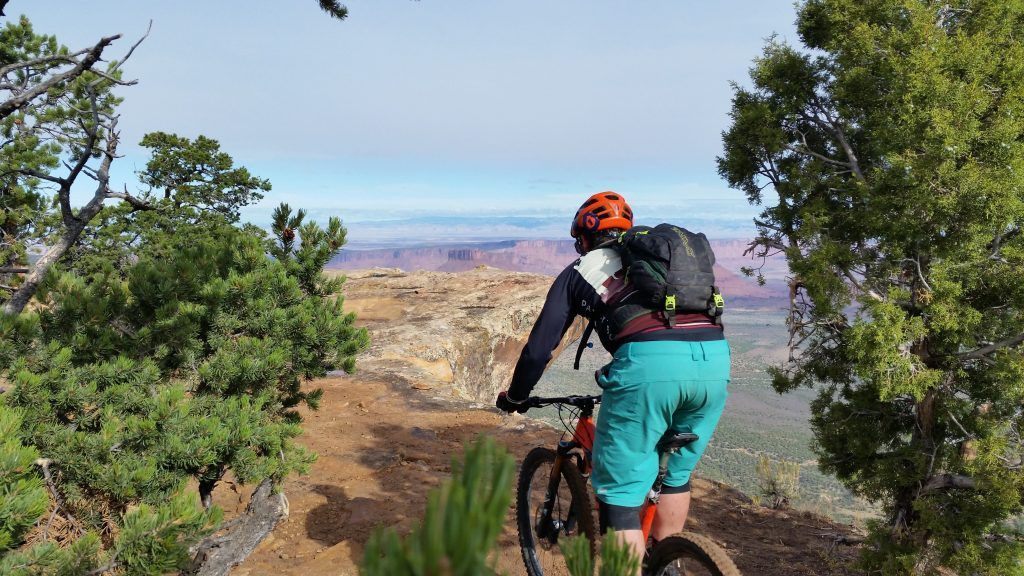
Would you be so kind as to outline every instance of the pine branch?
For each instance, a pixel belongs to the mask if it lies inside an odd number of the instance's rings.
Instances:
[[[327,13],[333,18],[340,20],[346,19],[348,15],[347,7],[341,4],[336,0],[319,0],[319,5],[322,10]]]
[[[0,104],[0,119],[5,118],[14,112],[26,106],[34,99],[46,93],[55,86],[78,77],[86,71],[91,69],[100,60],[103,50],[116,40],[120,38],[120,34],[105,38],[96,43],[74,67],[60,74],[55,75],[20,94],[12,97]]]

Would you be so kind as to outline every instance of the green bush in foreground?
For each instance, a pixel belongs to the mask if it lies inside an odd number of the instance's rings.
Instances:
[[[85,278],[71,273],[53,274],[40,291],[35,309],[15,317],[0,317],[0,375],[9,384],[2,400],[17,410],[20,439],[48,463],[57,522],[65,528],[40,550],[48,553],[32,562],[49,562],[58,546],[82,558],[86,546],[126,573],[163,573],[183,566],[189,549],[218,515],[207,511],[215,485],[228,474],[237,482],[277,481],[306,467],[314,456],[293,441],[300,431],[298,407],[316,407],[321,391],[304,388],[301,383],[337,368],[352,369],[354,355],[367,344],[367,336],[342,309],[343,300],[326,294],[338,284],[322,274],[323,254],[333,255],[343,240],[343,229],[333,223],[327,233],[310,223],[300,231],[298,249],[269,257],[269,242],[262,234],[226,225],[162,239],[159,257],[140,248],[141,257],[123,271],[98,272]],[[12,549],[26,543],[11,529]],[[186,491],[192,479],[198,483],[199,495]],[[38,479],[44,470],[28,467]]]
[[[372,535],[366,547],[361,572],[362,576],[479,576],[496,574],[492,558],[492,552],[502,531],[512,493],[515,465],[510,455],[491,438],[480,437],[467,447],[463,461],[454,460],[452,477],[430,493],[423,522],[406,537],[400,537],[394,529],[379,530]],[[600,576],[631,576],[635,574],[640,561],[610,533],[604,538]],[[580,536],[563,543],[562,548],[571,576],[591,576],[594,572],[595,559],[591,557],[587,538]]]
[[[640,564],[640,559],[633,555],[631,549],[616,537],[611,529],[602,539],[599,576],[632,576],[636,574]],[[592,576],[595,571],[595,558],[591,557],[589,541],[581,535],[559,544],[565,558],[570,576]]]
[[[515,469],[513,459],[492,439],[482,437],[467,447],[463,462],[454,460],[452,477],[430,493],[423,522],[403,539],[392,529],[375,532],[367,544],[361,573],[365,576],[424,575],[476,576],[496,573],[488,557],[502,531],[506,513],[510,502]]]

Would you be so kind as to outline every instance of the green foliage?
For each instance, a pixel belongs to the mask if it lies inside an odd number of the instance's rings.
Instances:
[[[145,199],[156,197],[175,213],[192,208],[192,217],[205,212],[214,212],[222,215],[230,222],[237,222],[240,208],[263,198],[262,193],[272,189],[269,181],[252,176],[244,167],[235,167],[232,158],[221,150],[218,141],[201,135],[194,140],[161,132],[145,134],[140,145],[153,151],[144,171],[139,172],[140,182],[150,187],[150,191],[141,197]]]
[[[614,530],[609,530],[602,540],[599,576],[632,576],[637,573],[640,567],[641,560],[632,553],[632,549],[625,543],[615,536]],[[565,558],[570,576],[592,576],[595,571],[594,567],[595,559],[591,556],[589,541],[582,535],[567,540],[560,543],[560,547]]]
[[[127,270],[127,279],[111,272],[83,278],[70,274],[56,275],[39,294],[45,305],[36,313],[7,323],[11,357],[12,402],[28,410],[27,430],[35,445],[64,466],[65,489],[85,503],[100,502],[90,494],[97,490],[120,509],[136,499],[159,502],[186,476],[197,477],[205,496],[229,469],[241,482],[283,477],[290,472],[304,469],[312,457],[290,440],[300,433],[296,408],[303,403],[315,408],[322,391],[302,389],[302,382],[338,368],[353,370],[355,354],[367,344],[366,331],[354,327],[354,316],[342,312],[342,299],[309,295],[282,262],[266,257],[266,239],[223,225],[204,236],[175,236],[161,240],[167,249],[165,258],[144,257]],[[300,268],[315,271],[310,281],[317,287],[330,282],[302,256]]]
[[[800,486],[800,466],[798,462],[780,461],[774,462],[765,455],[761,455],[758,460],[757,469],[757,474],[760,496],[764,499],[767,506],[773,509],[781,509],[788,508],[792,502],[798,497]]]
[[[42,514],[46,511],[49,501],[41,478],[34,470],[35,462],[38,457],[38,451],[31,447],[24,446],[20,437],[21,413],[0,404],[0,480],[4,497],[0,500],[0,552],[6,552],[17,545]]]
[[[189,477],[197,479],[204,504],[218,481],[229,471],[240,483],[276,479],[306,468],[313,456],[292,441],[301,431],[297,409],[303,403],[315,408],[322,391],[303,389],[302,383],[337,368],[353,369],[354,355],[367,344],[367,336],[342,309],[342,299],[309,294],[283,261],[266,257],[271,241],[252,231],[222,225],[203,234],[162,237],[161,257],[143,256],[122,275],[109,271],[84,278],[70,273],[54,274],[38,294],[41,304],[35,312],[0,319],[0,367],[12,386],[4,398],[21,412],[21,434],[36,450],[50,461],[67,513],[97,533],[117,533],[120,549],[104,542],[103,549],[119,558],[119,565],[139,573],[180,565],[184,552],[177,547],[217,518],[195,508],[195,496],[180,496]],[[307,259],[322,252],[312,239],[301,238],[310,248],[293,255],[295,269],[320,293],[325,285],[335,286]]]
[[[345,243],[347,231],[338,217],[329,218],[327,229],[323,229],[315,222],[304,223],[305,211],[300,209],[293,215],[288,204],[281,204],[273,212],[271,229],[278,241],[270,249],[271,255],[286,265],[290,274],[297,278],[303,290],[310,295],[325,296],[336,293],[344,282],[344,276],[331,279],[325,278],[322,273],[323,268]],[[295,247],[295,241],[298,237],[300,246]]]
[[[513,460],[492,438],[480,437],[466,448],[463,462],[454,461],[452,477],[430,493],[423,522],[403,539],[392,529],[379,530],[372,535],[366,547],[361,573],[366,576],[420,575],[425,576],[475,576],[496,573],[488,557],[501,533],[510,499],[515,467]]]
[[[231,156],[221,150],[216,140],[201,135],[192,140],[172,134],[156,132],[144,135],[140,145],[153,151],[145,169],[137,173],[140,182],[149,188],[137,197],[148,206],[141,211],[127,202],[105,206],[94,220],[94,224],[83,231],[82,240],[64,257],[67,267],[83,275],[89,275],[113,269],[123,276],[126,270],[138,260],[147,256],[156,259],[167,257],[178,248],[173,239],[186,228],[192,237],[212,239],[224,225],[233,225],[238,222],[241,208],[258,201],[271,189],[271,182],[251,175],[245,167],[236,167]]]
[[[29,531],[43,523],[51,502],[40,473],[39,451],[34,447],[25,445],[21,436],[22,412],[0,403],[0,492],[5,496],[0,501],[0,553],[0,573],[7,575],[80,574],[104,567],[121,571],[127,574],[161,574],[184,567],[189,562],[188,545],[210,531],[219,519],[217,511],[205,511],[198,507],[195,499],[180,491],[170,494],[168,499],[153,505],[141,505],[128,510],[120,519],[120,529],[107,550],[103,551],[100,535],[93,531],[74,536],[61,547],[45,533],[50,524],[46,522],[40,539],[38,531],[33,544],[24,544]]]
[[[775,387],[782,392],[806,385],[820,389],[811,411],[820,465],[859,495],[881,504],[887,518],[873,525],[874,545],[866,548],[865,568],[889,574],[931,574],[943,567],[962,573],[1020,574],[1021,544],[1001,536],[1007,519],[1021,512],[1024,479],[1020,471],[1024,357],[1019,346],[1024,337],[1024,66],[1024,3],[1019,0],[966,0],[950,4],[916,0],[809,0],[800,5],[797,26],[805,51],[771,39],[751,71],[751,87],[735,87],[731,127],[725,134],[719,173],[764,210],[758,222],[760,253],[786,255],[798,295],[788,321],[795,345],[793,361],[772,371]]]

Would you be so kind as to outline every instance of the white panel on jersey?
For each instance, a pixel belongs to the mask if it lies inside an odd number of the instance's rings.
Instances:
[[[580,259],[575,268],[580,274],[596,291],[598,295],[604,297],[609,289],[609,282],[622,268],[621,258],[616,250],[611,248],[599,248],[588,253]]]

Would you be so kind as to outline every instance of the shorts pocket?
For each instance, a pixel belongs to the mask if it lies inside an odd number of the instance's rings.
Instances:
[[[618,428],[620,423],[625,424],[626,422],[637,423],[642,422],[640,389],[635,385],[627,386],[620,382],[615,382],[604,388],[599,418],[609,418],[613,428]]]

